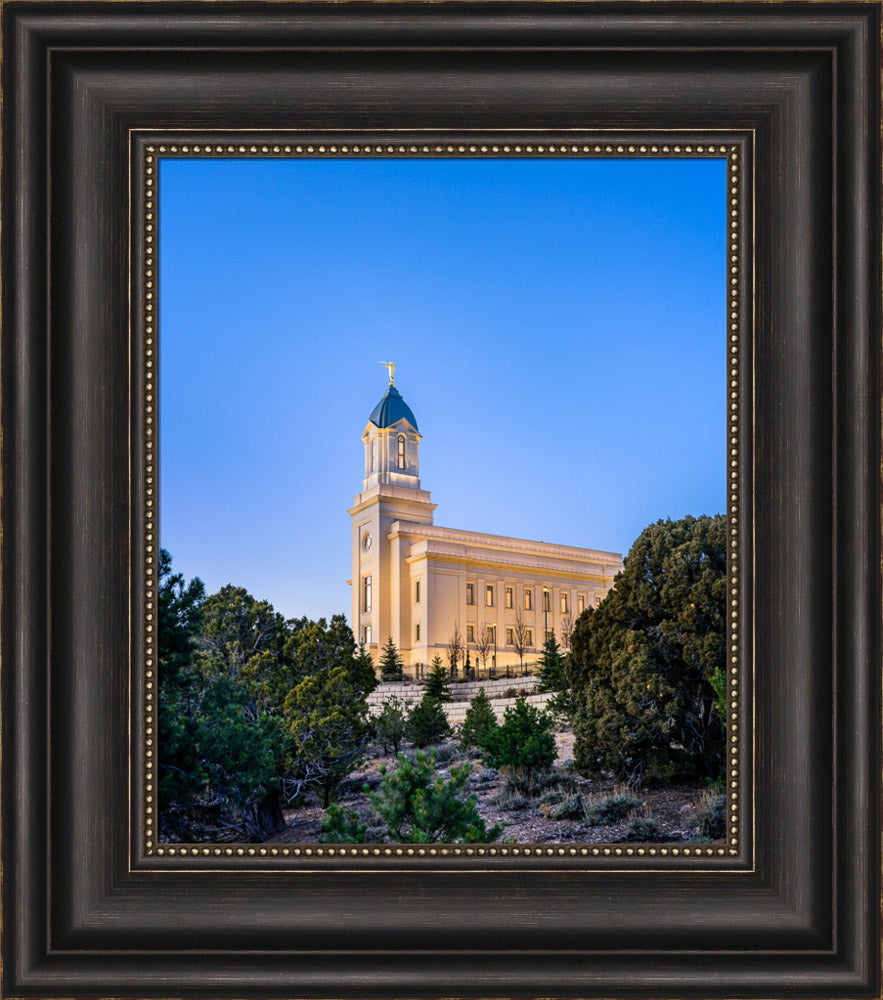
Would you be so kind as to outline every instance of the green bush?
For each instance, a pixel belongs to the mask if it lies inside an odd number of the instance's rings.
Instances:
[[[542,772],[537,772],[529,776],[523,772],[507,771],[506,789],[516,793],[532,797],[536,797],[547,789],[558,788],[571,792],[576,790],[576,783],[573,778],[556,769]]]
[[[331,802],[322,821],[322,827],[324,834],[320,839],[320,843],[364,843],[366,838],[367,823],[362,823],[358,814],[348,810],[344,812],[341,807]]]
[[[444,742],[435,747],[436,759],[436,763],[440,765],[459,758],[459,754],[458,749],[453,742]]]
[[[398,754],[402,742],[406,737],[408,729],[408,718],[404,702],[396,696],[392,696],[384,702],[381,710],[373,722],[374,735],[377,742],[382,746],[385,753],[391,752]]]
[[[555,787],[544,792],[537,800],[539,805],[545,805],[554,806],[559,804],[565,799],[565,794],[560,787]]]
[[[631,817],[630,824],[622,840],[632,842],[650,842],[657,841],[665,838],[660,833],[656,823],[650,816],[638,814]]]
[[[592,826],[599,826],[610,825],[624,819],[628,814],[641,805],[639,800],[628,794],[619,792],[586,802],[583,815],[586,823]]]
[[[517,811],[525,808],[531,804],[531,799],[528,797],[510,789],[507,787],[498,798],[497,803],[502,810],[507,811]]]
[[[504,826],[497,824],[488,830],[478,811],[476,796],[462,797],[471,770],[469,764],[451,768],[447,782],[435,772],[435,752],[427,754],[417,751],[413,763],[400,753],[398,768],[392,772],[381,766],[382,781],[377,793],[368,793],[369,800],[386,824],[389,837],[395,842],[425,843],[434,842],[487,843],[498,838]]]
[[[473,787],[486,788],[492,786],[499,780],[500,774],[496,769],[490,768],[483,768],[476,773],[470,775],[470,783]]]
[[[560,802],[551,810],[550,815],[553,820],[577,819],[582,819],[584,811],[584,804],[582,798],[579,794],[567,794],[562,797]]]
[[[549,770],[554,762],[557,754],[555,740],[552,730],[553,722],[551,717],[528,704],[523,697],[518,697],[514,706],[507,708],[502,723],[487,735],[484,748],[486,765],[500,769],[507,768],[512,772],[523,774],[531,785],[536,773]]]
[[[420,702],[414,706],[409,715],[407,732],[408,736],[415,746],[423,748],[435,745],[449,735],[450,727],[441,704],[437,700],[425,694]]]
[[[459,730],[459,742],[464,748],[475,747],[483,747],[489,734],[496,729],[498,724],[490,701],[483,687],[478,692],[471,700],[462,724]]]

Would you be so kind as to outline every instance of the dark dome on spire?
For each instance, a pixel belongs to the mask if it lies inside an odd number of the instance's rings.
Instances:
[[[385,428],[391,426],[401,419],[406,419],[417,432],[419,429],[416,420],[411,410],[394,385],[390,385],[386,394],[375,407],[369,416],[369,421],[379,428]]]

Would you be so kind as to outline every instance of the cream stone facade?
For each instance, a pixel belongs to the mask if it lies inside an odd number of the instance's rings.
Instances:
[[[527,663],[538,659],[547,635],[554,632],[559,641],[584,608],[596,605],[612,586],[615,574],[622,570],[622,554],[441,527],[432,522],[436,506],[420,486],[418,455],[421,438],[415,417],[391,381],[387,392],[372,412],[361,437],[365,448],[365,473],[361,490],[349,512],[352,524],[352,628],[375,660],[391,635],[408,668],[429,664],[435,655],[443,656],[456,626],[474,665],[477,658],[476,641],[486,628],[493,641],[486,666],[498,671],[519,663],[517,643],[519,620],[528,632],[523,658]]]

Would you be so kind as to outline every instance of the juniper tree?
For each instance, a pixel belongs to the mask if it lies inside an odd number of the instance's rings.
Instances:
[[[322,792],[323,804],[326,808],[337,786],[362,760],[367,734],[365,697],[353,683],[345,668],[339,666],[309,676],[293,689],[285,700],[284,707],[288,734],[291,738],[290,767],[295,776],[305,784],[317,787]]]
[[[568,670],[574,697],[575,767],[590,776],[607,770],[619,778],[672,780],[679,776],[717,777],[723,768],[724,730],[715,689],[725,665],[726,520],[721,516],[657,522],[647,527],[632,546],[613,588],[597,608],[585,611],[575,624]]]

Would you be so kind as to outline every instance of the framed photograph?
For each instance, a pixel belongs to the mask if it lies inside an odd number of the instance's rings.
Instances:
[[[2,5],[4,118],[2,403],[3,995],[11,997],[881,997],[880,5],[876,3],[707,4],[459,3],[9,3]],[[215,448],[231,445],[261,393],[229,391],[236,373],[247,383],[249,347],[272,309],[302,310],[260,377],[282,380],[298,365],[299,405],[265,414],[271,446],[286,411],[328,433],[353,409],[351,494],[340,498],[355,639],[379,662],[387,632],[416,680],[434,651],[450,647],[452,614],[478,674],[521,666],[519,628],[558,635],[569,615],[608,592],[622,547],[578,537],[570,549],[472,518],[441,529],[417,467],[420,410],[404,387],[408,362],[434,366],[421,385],[445,384],[436,424],[453,417],[457,350],[498,364],[502,343],[476,316],[508,299],[510,331],[540,322],[513,283],[489,300],[484,262],[461,255],[476,288],[430,352],[397,333],[398,359],[379,336],[433,307],[437,323],[452,306],[394,273],[375,296],[362,260],[414,254],[425,207],[395,220],[393,192],[429,170],[444,216],[455,212],[449,177],[471,171],[473,218],[498,195],[500,228],[525,251],[533,236],[549,241],[545,353],[555,333],[574,364],[544,369],[542,352],[527,366],[575,393],[591,373],[563,326],[582,306],[565,283],[593,239],[573,192],[600,187],[598,168],[644,171],[635,187],[647,191],[652,170],[717,169],[719,285],[720,512],[726,556],[721,708],[723,837],[615,838],[409,840],[172,836],[163,814],[159,623],[164,549],[212,532],[210,484],[201,478],[176,525],[174,488],[214,428],[200,424],[195,451],[175,452],[188,401],[214,416]],[[337,203],[338,217],[298,215],[299,282],[285,302],[258,280],[249,298],[235,289],[292,257],[291,242],[248,267],[261,217],[240,194],[264,188],[270,216],[307,197],[270,190],[282,171],[322,186],[318,204]],[[697,297],[675,298],[678,265],[662,287],[620,287],[622,316],[645,291],[642,314],[673,342]],[[356,400],[349,320],[363,326],[378,399]],[[227,492],[263,521],[245,474],[226,463]],[[317,470],[314,434],[300,433],[282,463]],[[682,354],[683,394],[699,405],[710,379]],[[566,448],[577,480],[599,453],[571,432]],[[637,474],[660,480],[648,443],[635,445]],[[522,252],[522,283],[542,280],[543,260]],[[317,490],[313,513],[292,507],[298,520],[319,524],[329,500]],[[298,541],[314,593],[326,570]],[[520,200],[505,188],[529,169],[553,180],[522,185]],[[671,237],[646,253],[670,265],[680,251]],[[334,321],[313,324],[327,342],[318,353],[304,330],[319,311]],[[529,338],[515,334],[509,366],[529,356]],[[609,226],[594,259],[616,256]],[[168,311],[177,283],[192,309]],[[395,613],[382,605],[380,584],[399,596]],[[514,268],[500,242],[485,256]],[[367,187],[386,184],[370,217]],[[242,527],[226,521],[214,531],[230,541]],[[675,375],[657,359],[659,377],[670,389]]]
[[[159,670],[153,847],[176,856],[190,843],[491,843],[616,845],[616,855],[656,856],[666,842],[715,856],[736,853],[740,815],[750,824],[750,803],[740,804],[740,732],[726,732],[751,675],[726,659],[740,623],[727,617],[727,436],[738,437],[740,411],[727,409],[727,328],[733,386],[743,381],[738,316],[751,287],[746,267],[752,182],[744,143],[662,141],[657,134],[620,136],[615,143],[572,131],[560,142],[537,142],[532,134],[499,131],[484,141],[368,144],[356,133],[278,135],[274,143],[147,141],[141,194],[146,276],[140,310],[155,350],[145,392],[157,395],[160,567],[157,642],[144,650]],[[398,804],[400,781],[426,782],[434,770],[447,775],[430,828]],[[603,638],[612,653],[589,671],[589,650]],[[425,755],[414,774],[397,770],[402,752]],[[736,551],[728,586],[738,587]],[[728,824],[725,801],[740,808]]]

